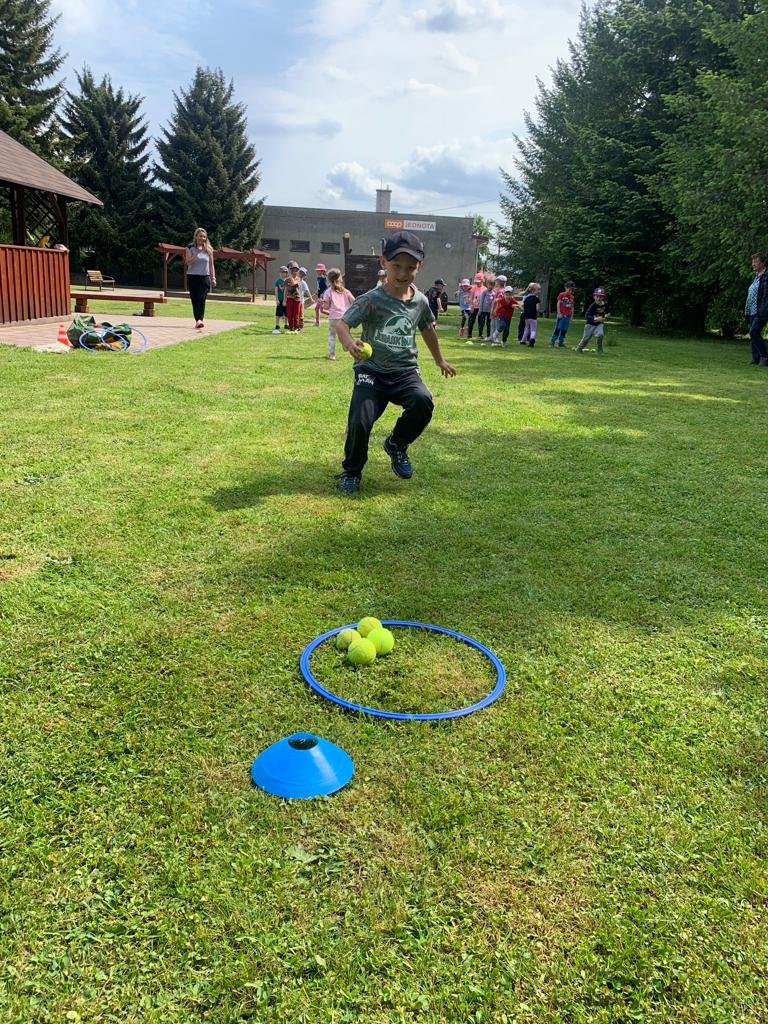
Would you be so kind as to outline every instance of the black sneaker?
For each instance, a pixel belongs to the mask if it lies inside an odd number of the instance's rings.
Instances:
[[[413,469],[407,454],[407,449],[396,445],[392,441],[390,436],[385,439],[383,443],[384,450],[389,455],[394,473],[404,479],[410,479],[413,474]]]
[[[339,492],[349,494],[355,494],[359,493],[360,487],[360,477],[352,475],[342,472],[335,477],[338,481],[336,488]]]

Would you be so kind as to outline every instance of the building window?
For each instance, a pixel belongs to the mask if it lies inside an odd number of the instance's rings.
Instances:
[[[325,254],[340,254],[340,243],[326,242],[321,242],[321,252]]]
[[[310,242],[302,240],[291,240],[290,245],[290,252],[310,252]]]
[[[280,242],[279,239],[273,238],[262,238],[261,243],[261,249],[264,251],[275,250],[279,250],[280,246]]]

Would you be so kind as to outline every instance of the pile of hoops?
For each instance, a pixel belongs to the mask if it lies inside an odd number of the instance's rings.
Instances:
[[[79,347],[91,352],[124,352],[129,351],[130,354],[139,354],[148,348],[148,340],[142,332],[133,326],[132,335],[130,339],[119,333],[113,327],[101,328],[95,327],[81,334],[78,340]],[[133,345],[133,335],[140,335],[141,341],[137,347]]]

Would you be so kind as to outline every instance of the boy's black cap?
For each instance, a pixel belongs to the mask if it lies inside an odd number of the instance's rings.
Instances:
[[[400,253],[405,253],[411,256],[418,261],[423,261],[424,257],[424,248],[419,238],[413,233],[406,231],[399,231],[386,240],[383,250],[383,254],[384,258],[390,260]]]

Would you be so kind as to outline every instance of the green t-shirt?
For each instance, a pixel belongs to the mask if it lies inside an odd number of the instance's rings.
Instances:
[[[275,282],[275,286],[277,290],[277,301],[280,305],[284,303],[284,279],[278,278]]]
[[[351,329],[362,324],[362,339],[371,345],[373,352],[372,357],[355,364],[385,373],[395,372],[415,366],[417,361],[416,331],[430,327],[434,321],[426,296],[414,288],[413,297],[405,301],[393,297],[382,287],[371,290],[358,297],[341,318]]]

